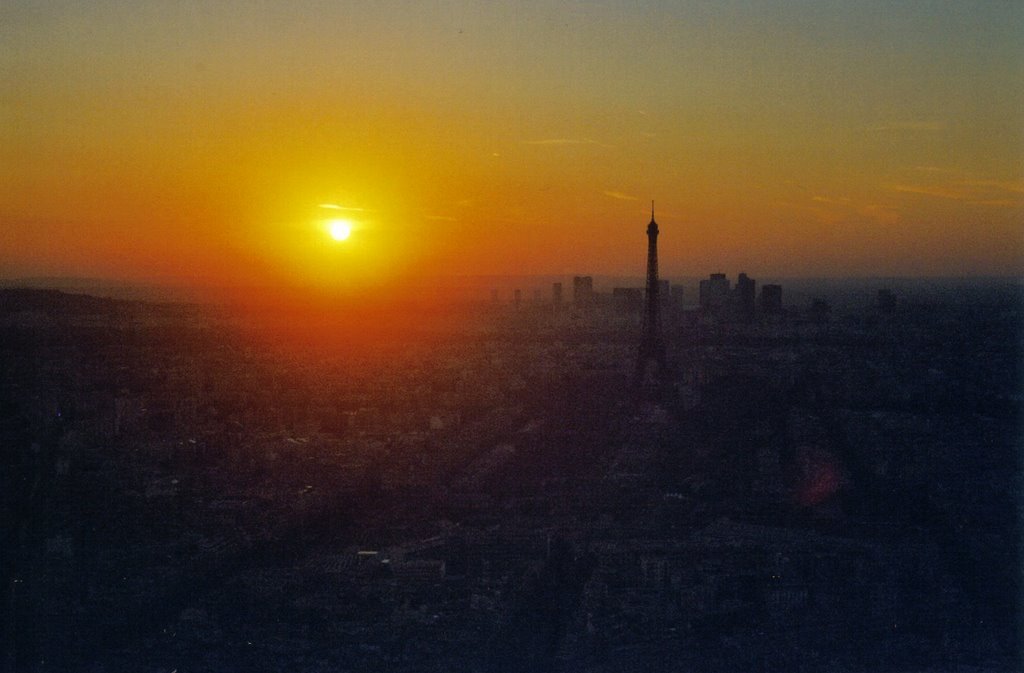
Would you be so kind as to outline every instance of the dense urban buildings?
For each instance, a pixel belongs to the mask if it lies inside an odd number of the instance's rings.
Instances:
[[[1024,400],[1024,1],[937,0],[910,2],[709,1],[257,2],[10,0],[0,8],[0,673],[431,673],[999,673],[1024,670],[1023,409]]]
[[[39,290],[0,290],[0,422],[5,670],[584,671],[1012,671],[1019,655],[1019,584],[1021,291],[1018,282],[886,283],[806,284],[783,306],[780,285],[765,284],[752,316],[753,279],[714,274],[696,306],[661,311],[639,287],[604,295],[593,279],[574,282],[574,306],[547,301],[465,304],[386,333],[377,318],[320,329],[268,332],[250,319],[192,305],[127,302]],[[637,347],[652,310],[659,310],[666,379],[658,396],[635,386]],[[373,337],[357,345],[343,339],[340,328]]]

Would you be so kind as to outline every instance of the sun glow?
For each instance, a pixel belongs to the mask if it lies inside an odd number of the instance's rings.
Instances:
[[[336,241],[345,241],[350,237],[352,230],[352,225],[350,221],[341,219],[334,219],[328,221],[327,225],[330,236]]]

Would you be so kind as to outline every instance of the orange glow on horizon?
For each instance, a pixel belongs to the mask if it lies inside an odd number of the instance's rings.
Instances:
[[[921,5],[876,15],[851,2],[811,17],[795,2],[754,10],[665,5],[661,10],[612,4],[536,10],[501,2],[451,16],[375,5],[350,13],[324,7],[325,17],[286,8],[273,0],[240,14],[212,6],[196,31],[195,18],[159,2],[143,13],[124,12],[115,5],[60,2],[30,11],[14,8],[0,62],[12,75],[0,83],[9,123],[0,124],[0,277],[77,276],[234,285],[309,287],[337,290],[399,285],[421,276],[545,274],[644,275],[647,203],[657,200],[662,275],[698,277],[717,269],[760,277],[809,276],[1018,275],[1024,265],[1021,88],[1024,48],[1017,37],[1024,13],[991,2],[971,14],[988,39]],[[352,25],[344,49],[328,26]],[[326,225],[328,220],[349,221],[348,237]],[[55,34],[54,24],[78,27]],[[699,76],[685,63],[703,63]]]

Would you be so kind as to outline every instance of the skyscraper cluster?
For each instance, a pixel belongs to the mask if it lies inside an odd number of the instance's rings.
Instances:
[[[699,286],[699,300],[701,309],[704,314],[715,318],[736,320],[749,323],[758,315],[773,315],[782,313],[782,289],[780,285],[763,284],[759,303],[757,300],[756,281],[741,272],[734,287],[725,273],[711,273],[709,278],[701,280]]]

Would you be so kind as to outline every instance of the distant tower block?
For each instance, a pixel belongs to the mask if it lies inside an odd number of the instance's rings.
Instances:
[[[573,298],[574,304],[578,307],[590,307],[593,300],[593,278],[590,276],[575,276],[573,280]]]
[[[659,297],[661,287],[659,282],[657,254],[657,240],[659,229],[654,217],[654,206],[652,201],[651,220],[647,227],[648,245],[647,279],[646,286],[646,299],[637,367],[637,385],[645,386],[654,378],[653,384],[664,383],[663,378],[666,373],[666,358],[661,321],[661,303]]]

